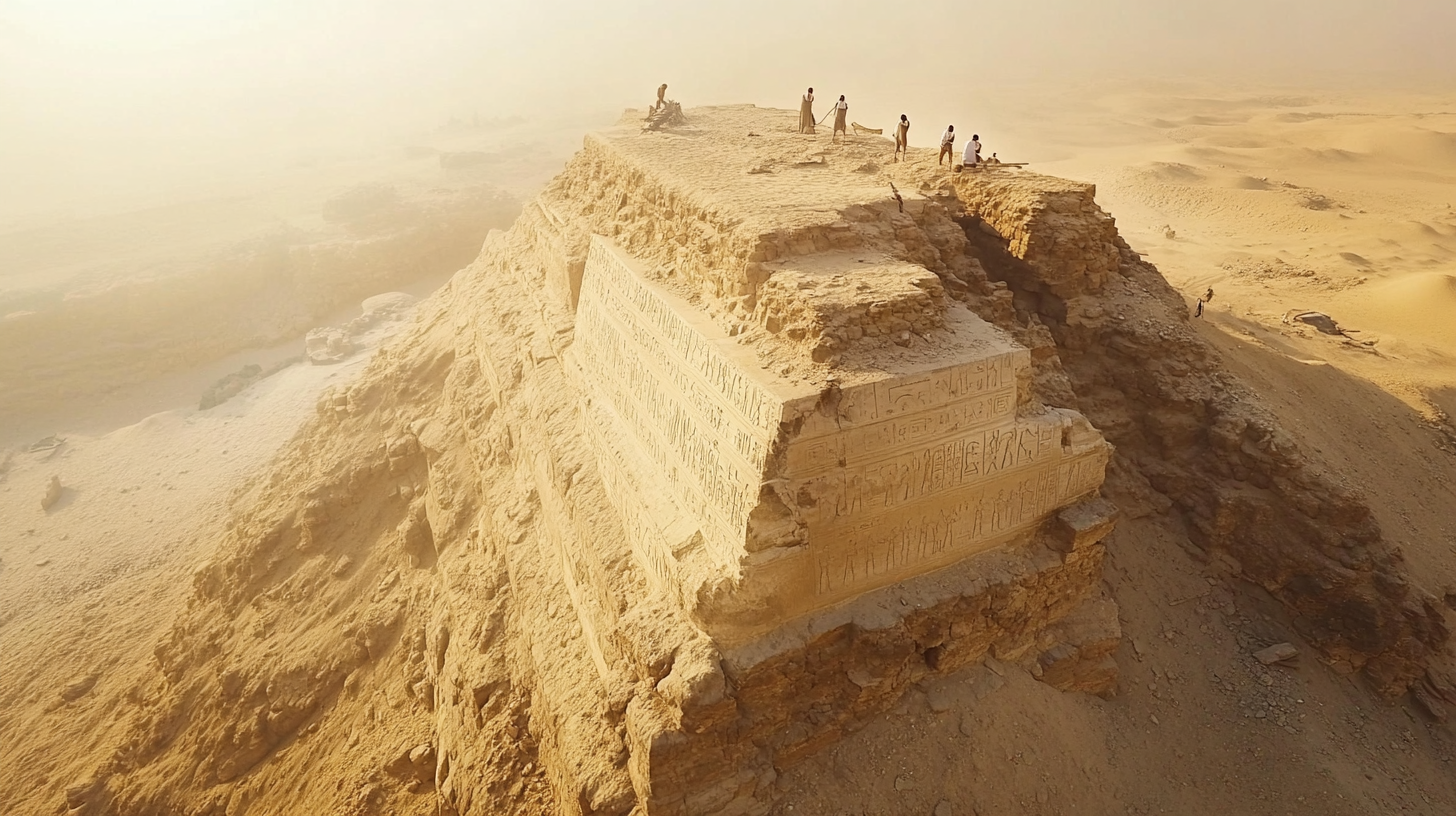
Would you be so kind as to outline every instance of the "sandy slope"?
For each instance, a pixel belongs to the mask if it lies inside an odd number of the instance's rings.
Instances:
[[[191,569],[211,555],[211,545],[222,529],[233,492],[267,464],[311,412],[322,389],[348,384],[364,367],[372,354],[365,350],[336,366],[296,365],[266,379],[226,403],[204,411],[184,406],[155,413],[135,423],[93,436],[70,434],[60,449],[11,453],[0,475],[0,652],[0,730],[26,738],[5,740],[0,755],[0,803],[11,804],[33,790],[61,791],[108,753],[122,731],[115,706],[139,693],[158,638],[166,632],[191,589]],[[126,403],[68,417],[67,427],[104,427],[130,415]],[[39,501],[53,474],[66,486],[59,502],[46,512]],[[207,371],[193,373],[186,401],[191,402],[215,377]],[[365,340],[370,349],[398,325],[378,329]]]

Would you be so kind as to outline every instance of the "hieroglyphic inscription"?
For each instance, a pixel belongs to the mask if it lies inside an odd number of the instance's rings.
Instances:
[[[578,313],[577,343],[588,362],[596,393],[608,402],[630,430],[634,439],[673,489],[673,499],[701,519],[730,530],[741,525],[757,498],[760,479],[729,447],[667,384],[663,375],[638,352],[613,321],[585,298]]]
[[[992,393],[972,395],[959,401],[942,405],[915,414],[907,414],[861,427],[850,427],[835,434],[800,441],[789,449],[789,465],[796,476],[805,477],[823,469],[867,464],[917,445],[927,445],[939,438],[1011,419],[1015,410],[1015,391],[1010,387]]]
[[[920,506],[861,516],[813,532],[815,541],[834,545],[813,547],[818,594],[830,594],[899,577],[915,570],[916,565],[971,553],[977,543],[992,542],[1033,524],[1053,510],[1101,485],[1106,459],[1104,452],[1095,450],[1053,468],[999,478],[956,496],[954,501],[927,508]]]
[[[686,369],[695,373],[736,411],[750,427],[769,430],[775,427],[782,417],[782,403],[717,349],[715,345],[631,270],[622,256],[599,237],[594,236],[588,255],[589,274],[584,284],[600,302],[614,304],[616,314],[626,314],[625,306],[630,306],[634,316],[633,337],[670,351]]]
[[[820,594],[840,596],[946,562],[1023,531],[1057,508],[1100,485],[1108,455],[1105,445],[1076,443],[1064,412],[1017,419],[1016,374],[1030,364],[1028,351],[1008,343],[987,348],[983,359],[952,363],[934,371],[845,387],[831,411],[771,393],[706,321],[693,321],[690,309],[639,277],[628,259],[601,238],[592,239],[576,319],[576,344],[592,399],[589,413],[604,424],[592,427],[605,479],[644,563],[660,582],[673,581],[671,543],[654,527],[639,492],[648,490],[683,513],[682,524],[694,527],[733,565],[744,550],[748,518],[759,503],[769,453],[788,427],[786,476],[795,518],[807,524],[813,575],[802,574]],[[629,457],[645,464],[640,478],[614,472],[615,460]],[[620,440],[606,426],[623,428],[632,441]]]
[[[673,489],[673,499],[705,523],[705,534],[742,532],[749,513],[757,501],[763,465],[782,413],[782,404],[744,374],[674,310],[671,304],[643,283],[614,250],[595,238],[590,253],[577,320],[576,342],[586,364],[585,373],[600,396],[608,401]]]
[[[900,454],[870,465],[844,468],[822,477],[795,481],[821,496],[809,513],[810,521],[829,523],[836,519],[878,512],[951,491],[966,488],[1015,470],[1053,464],[1061,455],[1056,424],[1043,421],[1016,423],[942,440],[927,446],[905,446]]]
[[[626,460],[630,454],[621,451],[611,438],[616,430],[613,417],[605,411],[600,410],[589,416],[585,426],[598,454],[598,469],[607,497],[617,509],[633,551],[651,581],[658,590],[672,592],[677,590],[670,545],[659,523],[665,508],[660,506],[653,511],[648,510],[646,496],[649,492],[636,476]]]
[[[944,406],[959,405],[976,398],[1001,392],[1014,392],[1016,359],[1027,355],[1026,351],[1018,350],[990,355],[986,358],[911,377],[884,380],[845,390],[837,410],[845,422],[862,425],[890,418],[916,414]]]

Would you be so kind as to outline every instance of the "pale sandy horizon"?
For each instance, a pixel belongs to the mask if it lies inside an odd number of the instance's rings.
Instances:
[[[1441,34],[1456,29],[1456,6],[1432,0],[1406,0],[1378,8],[1351,2],[1235,2],[1193,5],[1124,0],[1096,5],[1057,0],[1017,4],[928,3],[897,10],[880,3],[748,2],[721,9],[662,3],[469,4],[446,1],[412,6],[372,3],[141,0],[121,5],[84,0],[13,0],[0,8],[0,127],[6,134],[0,156],[0,218],[65,216],[122,208],[131,197],[189,196],[269,167],[315,161],[320,150],[365,152],[411,139],[453,118],[521,115],[542,127],[580,130],[606,124],[624,107],[645,104],[663,80],[685,104],[744,103],[790,108],[808,84],[826,96],[849,95],[855,119],[878,124],[910,112],[923,145],[948,121],[995,129],[997,111],[1023,99],[1032,105],[1088,85],[1101,93],[1125,83],[1167,83],[1226,92],[1239,88],[1440,94],[1456,88],[1456,58]]]

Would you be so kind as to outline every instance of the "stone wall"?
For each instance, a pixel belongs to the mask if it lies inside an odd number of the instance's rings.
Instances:
[[[1023,535],[1058,509],[1098,489],[1109,452],[1100,435],[1072,411],[1018,412],[1017,373],[1030,365],[1029,355],[984,324],[974,352],[949,353],[940,363],[851,385],[791,383],[771,373],[696,308],[643,277],[640,265],[602,238],[594,238],[588,256],[572,352],[580,367],[585,397],[610,431],[626,440],[597,451],[603,471],[636,461],[642,472],[617,480],[666,499],[658,510],[641,512],[636,499],[617,497],[624,518],[651,516],[684,521],[698,530],[702,546],[653,553],[646,562],[666,585],[674,583],[689,615],[721,642],[732,643],[767,632],[805,613],[941,566]],[[643,537],[662,544],[683,539],[661,533],[665,523]]]

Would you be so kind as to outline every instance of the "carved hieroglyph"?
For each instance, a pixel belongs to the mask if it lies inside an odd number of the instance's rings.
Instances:
[[[794,617],[1009,541],[1100,486],[1110,449],[1078,413],[1057,409],[1018,409],[1017,380],[1030,366],[1029,352],[983,323],[984,337],[929,365],[876,372],[848,384],[788,382],[760,366],[753,351],[736,343],[697,308],[643,276],[635,262],[602,237],[594,237],[588,254],[576,319],[575,351],[586,390],[587,418],[609,492],[633,540],[634,550],[653,578],[682,599],[705,628],[723,634],[761,632]]]

